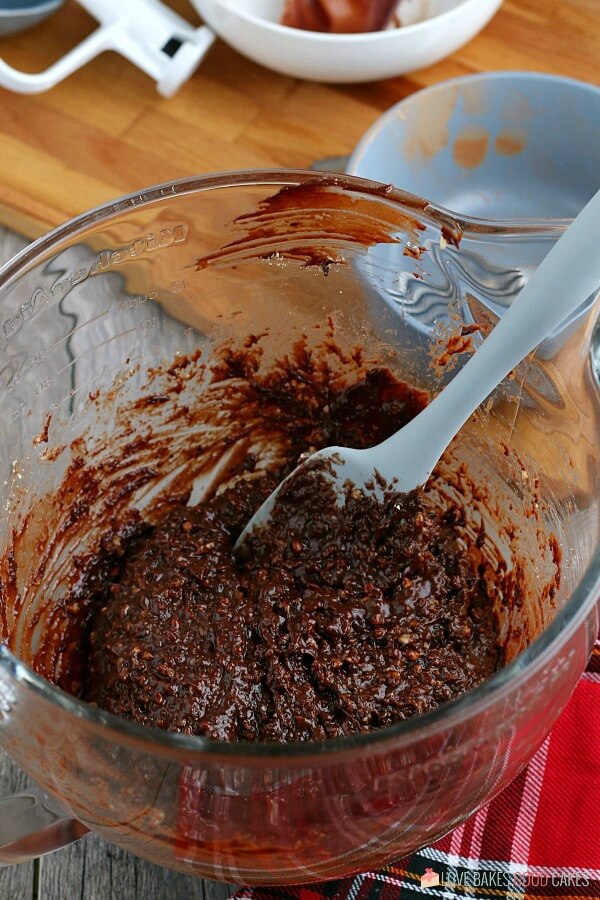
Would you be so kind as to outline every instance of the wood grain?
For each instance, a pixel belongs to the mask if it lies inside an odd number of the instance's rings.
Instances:
[[[108,843],[96,835],[89,835],[84,840],[42,860],[40,879],[40,900],[68,900],[80,897],[84,900],[185,900],[204,900],[205,895],[204,884],[202,880],[184,876],[145,862]]]
[[[172,99],[159,98],[152,81],[121,57],[108,53],[44,95],[22,96],[0,90],[0,198],[5,206],[33,214],[48,227],[101,202],[157,182],[203,172],[271,165],[305,167],[315,158],[348,153],[363,133],[385,108],[417,89],[446,78],[489,69],[520,69],[545,71],[598,82],[600,50],[600,3],[596,0],[508,0],[485,31],[450,59],[410,76],[367,85],[333,86],[299,82],[270,72],[246,60],[218,41],[193,79]],[[12,64],[30,71],[43,69],[91,30],[94,22],[72,1],[38,29],[0,40],[0,55]],[[174,0],[172,5],[192,21],[198,21],[186,0]]]
[[[298,82],[270,72],[246,60],[218,41],[197,74],[169,101],[158,96],[151,80],[122,58],[108,53],[45,95],[21,96],[0,90],[0,222],[30,238],[89,207],[158,182],[204,172],[263,166],[307,167],[315,158],[347,154],[383,110],[416,90],[447,78],[493,69],[539,70],[598,83],[600,51],[600,2],[591,0],[508,0],[485,31],[451,58],[410,76],[372,84],[335,86]],[[223,900],[231,894],[229,887],[187,878],[142,862],[92,835],[78,844],[39,862],[0,870],[0,899],[107,900],[180,900]],[[52,19],[30,32],[0,40],[0,57],[26,71],[42,70],[88,34],[95,24],[80,7],[71,1]],[[0,792],[5,793],[25,788],[27,780],[0,750]],[[0,262],[24,245],[24,239],[0,229]],[[187,0],[175,0],[171,5],[193,22],[199,22]]]

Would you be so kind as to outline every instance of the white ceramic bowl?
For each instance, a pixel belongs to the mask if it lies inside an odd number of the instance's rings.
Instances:
[[[410,11],[410,18],[422,21],[378,32],[357,34],[323,34],[286,27],[279,24],[284,0],[192,0],[203,19],[220,37],[241,53],[256,62],[283,74],[308,80],[344,83],[370,81],[397,76],[431,65],[454,52],[474,37],[489,21],[501,5],[502,0],[406,0],[400,7],[400,15],[404,19],[403,6]]]

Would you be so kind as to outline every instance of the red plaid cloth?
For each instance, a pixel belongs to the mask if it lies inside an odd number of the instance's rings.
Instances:
[[[560,720],[526,769],[493,801],[439,842],[381,870],[335,881],[297,887],[244,889],[235,894],[235,900],[400,900],[472,898],[479,900],[542,898],[557,897],[576,900],[600,897],[600,639],[587,668]]]

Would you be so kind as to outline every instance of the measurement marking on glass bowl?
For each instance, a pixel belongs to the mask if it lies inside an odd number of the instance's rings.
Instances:
[[[130,259],[135,258],[145,253],[152,253],[186,241],[188,236],[188,227],[184,224],[178,224],[161,230],[158,234],[151,232],[145,236],[137,238],[123,248],[102,251],[89,266],[79,268],[48,288],[37,287],[29,298],[14,314],[3,321],[0,329],[5,343],[9,343],[20,331],[24,323],[36,317],[46,306],[49,301],[63,299],[75,286],[80,284],[90,277],[99,274]]]
[[[75,334],[87,326],[101,319],[109,313],[109,308],[92,317],[79,325],[74,327],[66,334],[57,339],[50,345],[51,349],[54,349]]]

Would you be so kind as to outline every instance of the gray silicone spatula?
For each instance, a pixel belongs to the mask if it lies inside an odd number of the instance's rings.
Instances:
[[[272,492],[248,523],[237,542],[238,547],[253,528],[267,521],[282,485],[293,478],[300,469],[320,461],[328,462],[318,470],[320,475],[332,480],[341,501],[348,481],[365,492],[383,496],[383,489],[374,475],[378,474],[394,491],[408,492],[425,483],[448,445],[472,414],[506,376],[583,302],[600,287],[600,190],[586,206],[542,262],[514,302],[468,362],[422,412],[390,438],[366,451],[339,447],[328,447],[313,454],[304,461]]]

